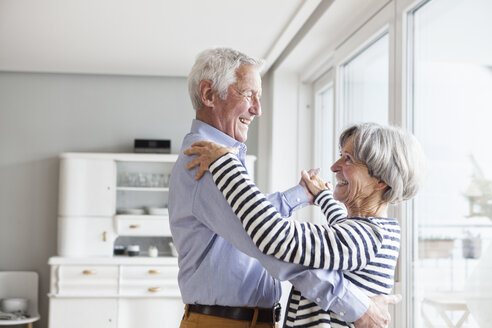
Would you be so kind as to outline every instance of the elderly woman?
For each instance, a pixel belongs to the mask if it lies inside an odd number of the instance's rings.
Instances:
[[[328,270],[343,270],[345,277],[354,283],[370,296],[390,293],[394,282],[394,272],[398,256],[400,237],[400,229],[397,219],[387,217],[388,204],[410,199],[418,192],[423,168],[423,155],[417,140],[410,134],[398,128],[373,124],[362,124],[349,127],[340,136],[340,157],[330,168],[336,174],[337,185],[332,193],[318,176],[310,176],[304,171],[301,177],[314,197],[314,204],[319,205],[328,220],[322,225],[282,218],[252,182],[231,148],[225,148],[209,142],[198,142],[184,153],[201,155],[189,162],[188,169],[199,166],[196,177],[200,178],[206,170],[210,171],[216,184],[242,223],[246,231],[261,251],[285,261]],[[286,321],[286,327],[306,326],[311,327],[354,327],[335,313],[324,311],[313,302],[303,297],[294,287],[290,297]],[[339,201],[345,205],[347,212],[341,207]]]

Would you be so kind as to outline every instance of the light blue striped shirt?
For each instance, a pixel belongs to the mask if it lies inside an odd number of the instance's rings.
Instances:
[[[185,136],[180,154],[171,174],[169,200],[170,224],[174,242],[178,251],[179,274],[178,279],[183,301],[188,304],[222,305],[227,306],[270,307],[279,300],[281,289],[278,280],[289,280],[306,297],[313,300],[322,308],[345,313],[345,320],[355,321],[367,310],[369,299],[356,287],[344,278],[341,271],[333,271],[309,269],[301,265],[283,262],[260,252],[245,231],[222,194],[217,188],[208,172],[198,182],[194,179],[196,168],[189,171],[185,168],[192,157],[181,154],[183,150],[189,148],[192,143],[201,140],[213,141],[228,147],[239,147],[240,151],[238,157],[244,165],[246,146],[218,130],[198,120],[193,120],[191,132]],[[285,192],[269,195],[268,199],[284,217],[290,216],[291,212],[308,202],[302,187],[298,186]]]

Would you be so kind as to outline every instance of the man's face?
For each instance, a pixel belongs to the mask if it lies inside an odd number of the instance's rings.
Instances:
[[[249,125],[253,120],[255,116],[261,116],[261,110],[260,100],[261,94],[261,79],[259,71],[252,65],[242,65],[236,70],[237,82],[229,86],[227,98],[223,99],[218,98],[214,108],[214,115],[216,123],[216,127],[223,132],[240,142],[246,142]]]

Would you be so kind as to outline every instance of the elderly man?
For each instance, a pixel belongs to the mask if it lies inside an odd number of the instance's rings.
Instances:
[[[191,158],[181,153],[194,142],[202,140],[213,141],[227,147],[235,147],[239,149],[238,157],[244,164],[248,129],[254,118],[261,115],[260,99],[262,90],[260,72],[262,62],[232,49],[224,48],[208,49],[199,54],[189,76],[189,92],[196,115],[189,134],[185,136],[180,153],[171,175],[169,201],[170,222],[173,239],[179,254],[179,284],[183,300],[186,304],[181,327],[274,327],[278,316],[278,303],[281,293],[280,280],[289,280],[305,297],[314,301],[322,308],[336,312],[347,321],[354,322],[357,328],[370,327],[385,327],[389,319],[387,305],[396,301],[397,297],[381,295],[370,299],[343,277],[342,272],[310,269],[299,265],[283,262],[261,253],[248,236],[220,191],[216,187],[209,173],[199,180],[194,180],[196,170],[187,171],[186,167]],[[293,211],[313,201],[312,196],[303,186],[298,185],[282,193],[271,194],[267,197],[284,217],[290,216]]]

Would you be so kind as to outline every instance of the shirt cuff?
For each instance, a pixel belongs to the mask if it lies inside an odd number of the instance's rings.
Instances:
[[[290,208],[290,214],[293,211],[309,205],[309,203],[305,190],[299,185],[296,186],[291,188],[285,191],[284,191],[282,196],[284,199],[286,203]]]
[[[369,307],[370,300],[368,296],[362,292],[359,288],[351,284],[344,280],[344,287],[345,293],[336,298],[330,306],[330,310],[334,312],[343,319],[347,322],[354,322],[360,318],[366,312]]]

